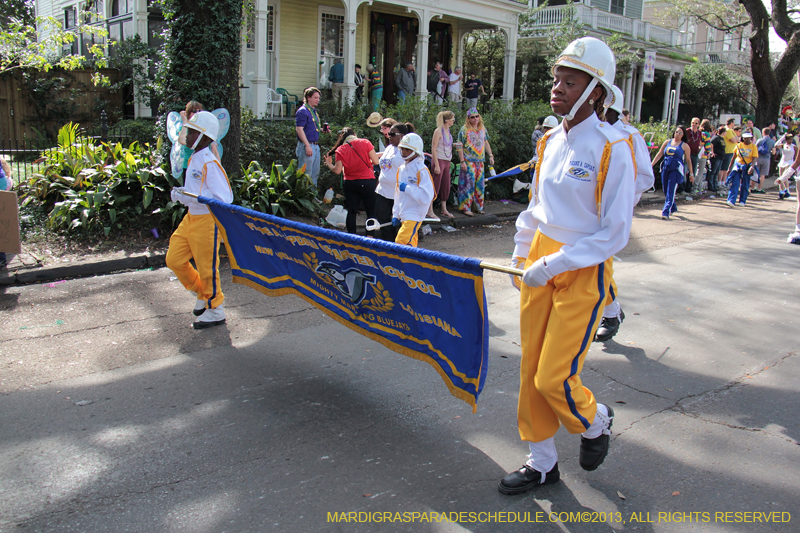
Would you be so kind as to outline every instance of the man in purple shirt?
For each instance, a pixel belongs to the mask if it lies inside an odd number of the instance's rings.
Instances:
[[[316,108],[320,100],[320,90],[315,87],[309,87],[304,92],[304,104],[297,111],[295,115],[296,129],[298,141],[296,149],[296,154],[299,168],[306,164],[306,173],[310,175],[316,187],[320,170],[320,152],[318,142],[322,126]]]

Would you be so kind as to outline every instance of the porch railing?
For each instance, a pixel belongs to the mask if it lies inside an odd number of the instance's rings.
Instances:
[[[571,8],[575,10],[575,16],[579,22],[586,26],[620,33],[641,41],[648,41],[685,49],[687,45],[685,32],[661,27],[636,19],[615,14],[582,4],[572,4]],[[536,31],[560,24],[564,19],[567,6],[553,6],[542,9],[525,29]]]

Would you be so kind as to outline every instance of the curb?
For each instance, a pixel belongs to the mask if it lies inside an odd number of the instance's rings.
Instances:
[[[166,254],[142,254],[119,259],[95,261],[90,261],[62,266],[43,267],[39,269],[28,271],[9,271],[5,273],[0,273],[0,286],[20,285],[66,279],[81,278],[121,271],[126,271],[152,267],[160,267],[166,265]]]

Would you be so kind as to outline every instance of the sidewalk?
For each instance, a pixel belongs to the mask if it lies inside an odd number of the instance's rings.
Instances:
[[[42,264],[35,256],[24,252],[20,254],[8,254],[8,266],[0,271],[0,286],[58,281],[63,279],[87,277],[121,271],[154,268],[159,268],[165,265],[166,251],[135,254],[121,252],[91,255],[84,259],[67,263]],[[527,206],[509,200],[491,201],[486,200],[484,214],[468,217],[455,210],[455,219],[445,219],[438,223],[430,223],[431,230],[438,230],[447,225],[454,228],[461,228],[493,224],[500,221],[515,220],[518,215]],[[357,223],[360,235],[365,231],[366,218],[365,214],[359,214]],[[310,222],[306,219],[293,218],[297,221]],[[226,256],[224,246],[221,250],[221,255]]]

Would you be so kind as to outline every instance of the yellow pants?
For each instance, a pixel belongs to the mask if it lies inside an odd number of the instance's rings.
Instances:
[[[206,307],[212,309],[222,305],[224,298],[220,283],[219,268],[219,233],[214,220],[211,214],[201,215],[195,215],[187,214],[171,237],[166,258],[166,263],[186,289],[196,293],[198,299],[207,300]],[[190,259],[194,259],[196,269],[190,264]]]
[[[423,222],[408,220],[403,222],[396,236],[395,242],[399,244],[409,245],[416,248],[418,244],[418,231]]]
[[[582,386],[580,375],[586,354],[601,320],[603,307],[611,280],[610,259],[602,264],[559,274],[542,287],[532,288],[522,283],[520,327],[522,344],[521,377],[518,410],[518,428],[523,441],[539,442],[554,436],[562,423],[570,433],[582,433],[591,425],[596,413],[596,402],[592,392]],[[526,268],[539,258],[558,251],[563,245],[537,231],[526,262]]]
[[[607,295],[605,304],[606,306],[611,304],[615,301],[618,296],[618,291],[616,283],[613,277],[613,257],[607,261],[612,278],[611,277],[610,289]]]

